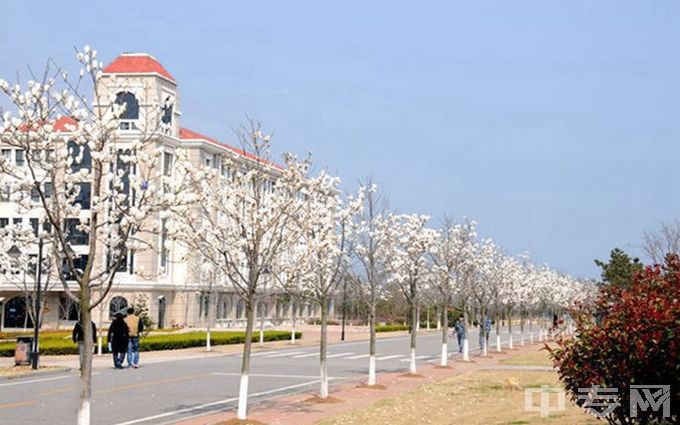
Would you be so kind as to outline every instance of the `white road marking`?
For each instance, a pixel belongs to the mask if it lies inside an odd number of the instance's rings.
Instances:
[[[418,360],[423,360],[432,358],[432,356],[428,356],[423,355],[419,356],[416,356],[415,359]],[[410,358],[405,359],[399,360],[402,362],[406,362],[410,361]]]
[[[357,359],[361,359],[369,357],[369,354],[360,354],[362,355],[357,355],[349,357],[346,357],[346,359],[350,359],[353,360]]]
[[[264,377],[279,378],[302,379],[311,379],[318,378],[318,376],[306,375],[296,375],[274,374],[249,374],[250,377]],[[239,376],[242,374],[238,373],[215,372],[211,375],[220,376]],[[336,378],[329,377],[329,380],[336,379]]]
[[[293,356],[293,358],[304,358],[318,356],[319,354],[318,352],[315,352],[306,354],[298,355]]]
[[[116,424],[117,425],[131,425],[146,422],[153,420],[190,412],[203,409],[210,407],[232,402],[238,400],[238,397],[235,397],[227,399],[221,400],[201,405],[169,412],[129,421]],[[294,385],[274,389],[248,395],[250,397],[257,397],[302,387],[317,383],[320,381],[316,380]]]
[[[65,379],[70,377],[70,375],[65,375],[63,376],[59,376],[39,379],[27,380],[20,381],[16,382],[4,383],[0,384],[0,387],[14,386],[19,385],[39,382],[43,382],[56,380]]]
[[[346,352],[344,353],[339,353],[328,355],[327,354],[326,358],[332,358],[341,357],[355,354],[352,352]]]
[[[273,358],[282,357],[299,354],[305,353],[305,351],[292,351],[294,352],[279,353],[275,353],[268,355],[261,356],[264,358]]]
[[[376,360],[386,360],[400,358],[405,356],[400,354],[398,355],[390,355],[376,358]]]

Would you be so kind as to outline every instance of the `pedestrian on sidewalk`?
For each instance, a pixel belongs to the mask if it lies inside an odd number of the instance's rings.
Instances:
[[[124,320],[128,328],[129,341],[128,344],[127,356],[128,368],[132,367],[136,369],[139,365],[139,338],[143,330],[143,323],[140,318],[135,312],[134,308],[131,307],[127,309],[127,316]]]
[[[79,356],[79,370],[81,369],[84,361],[85,346],[84,335],[84,331],[83,327],[81,323],[81,318],[79,318],[74,327],[72,333],[72,338],[73,342],[78,344]],[[91,320],[92,331],[92,335],[93,345],[96,344],[97,332],[95,323]]]
[[[118,369],[123,369],[123,364],[128,347],[128,327],[123,319],[123,315],[121,313],[117,313],[114,320],[111,324],[108,331],[107,340],[109,350],[113,353],[114,368]]]
[[[462,317],[461,315],[454,325],[454,328],[457,339],[459,349],[459,353],[463,353],[463,341],[466,336],[466,328],[463,315]]]

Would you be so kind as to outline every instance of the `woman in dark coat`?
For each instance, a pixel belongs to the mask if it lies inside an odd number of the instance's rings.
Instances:
[[[110,350],[113,354],[114,367],[118,369],[123,369],[123,364],[128,347],[128,339],[129,337],[127,324],[124,322],[122,314],[119,313],[115,315],[115,319],[111,324],[108,331],[107,340]]]

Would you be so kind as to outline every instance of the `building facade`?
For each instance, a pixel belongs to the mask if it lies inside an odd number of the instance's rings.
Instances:
[[[208,292],[197,278],[182,246],[172,241],[165,241],[164,232],[147,241],[152,248],[136,253],[129,253],[116,276],[112,289],[103,302],[93,310],[93,319],[99,324],[106,326],[114,314],[131,306],[146,305],[151,318],[159,328],[186,326],[206,327],[209,321],[216,327],[239,328],[245,326],[245,307],[243,301],[227,287]],[[121,139],[138,137],[139,121],[145,118],[143,111],[151,105],[159,105],[163,109],[160,118],[163,130],[153,134],[157,144],[162,149],[160,171],[171,178],[179,152],[195,165],[220,166],[224,157],[245,161],[244,152],[218,140],[181,126],[182,116],[178,82],[155,58],[147,54],[125,53],[116,58],[104,69],[99,81],[99,99],[95,99],[95,107],[110,107],[107,98],[126,105],[118,127]],[[27,311],[27,288],[32,288],[34,276],[28,273],[0,277],[0,330],[32,327],[32,322]],[[257,307],[257,318],[263,318],[268,325],[283,325],[294,317],[302,321],[318,317],[318,306],[279,292],[263,299]],[[78,318],[78,308],[65,293],[61,282],[57,279],[48,287],[43,318],[43,328],[58,328],[71,327]],[[24,212],[10,200],[11,190],[7,185],[0,196],[0,228],[14,223],[38,228],[38,217]],[[2,155],[17,166],[22,166],[25,160],[23,151],[0,145]],[[81,206],[86,210],[92,201],[87,191],[81,191]],[[82,241],[74,240],[73,249],[77,251],[86,245],[86,235]],[[67,121],[54,123],[54,129],[63,127],[64,134],[68,133]],[[86,152],[79,157],[80,161],[88,161]]]

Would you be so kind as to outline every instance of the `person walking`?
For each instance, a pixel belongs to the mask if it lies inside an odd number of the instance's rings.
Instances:
[[[73,342],[78,344],[79,356],[79,370],[81,369],[84,361],[85,347],[84,334],[84,330],[79,317],[79,319],[74,326],[72,333],[72,338]],[[93,345],[96,344],[97,332],[95,322],[91,321]]]
[[[124,320],[128,328],[129,340],[128,345],[127,356],[128,368],[132,367],[136,369],[139,367],[139,338],[143,330],[143,323],[138,315],[135,314],[135,309],[131,307],[127,309],[127,316]]]
[[[459,353],[463,353],[463,341],[466,335],[466,328],[463,315],[462,317],[461,315],[454,325],[454,329],[457,339],[459,349]]]
[[[121,313],[117,313],[114,320],[111,324],[108,331],[107,340],[109,350],[113,353],[114,368],[118,369],[123,369],[122,365],[125,359],[125,356],[128,349],[128,327],[123,319],[123,315]]]

